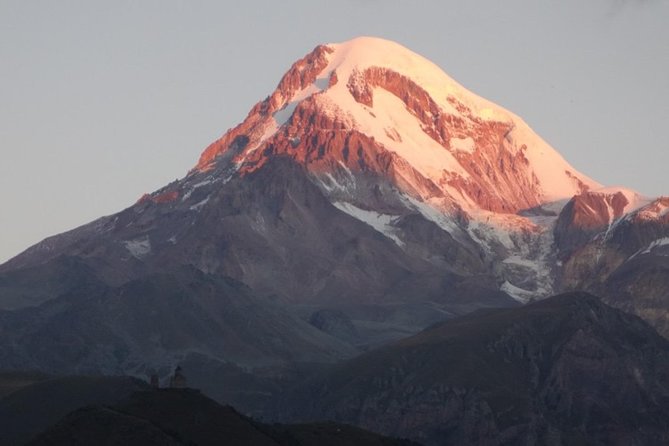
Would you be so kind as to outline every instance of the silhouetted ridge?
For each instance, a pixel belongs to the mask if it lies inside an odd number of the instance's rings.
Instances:
[[[229,406],[222,406],[196,391],[189,389],[161,389],[134,393],[126,400],[111,407],[92,406],[74,411],[28,444],[33,446],[42,445],[89,445],[94,444],[121,445],[142,445],[146,444],[187,445],[197,444],[202,446],[227,444],[263,446],[299,445],[306,446],[350,445],[355,446],[412,446],[411,442],[391,439],[350,426],[334,423],[317,423],[297,425],[267,425],[244,416]]]

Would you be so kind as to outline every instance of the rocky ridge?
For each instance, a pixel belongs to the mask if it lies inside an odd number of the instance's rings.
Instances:
[[[329,419],[356,424],[379,432],[408,437],[427,445],[453,444],[470,445],[542,444],[551,445],[660,445],[669,441],[669,373],[669,343],[639,318],[608,307],[590,294],[572,293],[551,298],[516,309],[482,311],[434,326],[416,335],[342,363],[302,384],[277,401],[277,416],[289,419]]]

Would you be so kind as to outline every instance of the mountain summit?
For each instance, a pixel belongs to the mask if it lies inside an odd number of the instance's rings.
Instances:
[[[270,157],[280,155],[288,156],[306,166],[319,180],[325,189],[347,192],[345,184],[351,174],[370,174],[389,179],[400,191],[442,210],[461,209],[471,212],[479,209],[496,212],[512,213],[569,197],[600,186],[573,168],[518,117],[504,109],[471,93],[448,76],[436,65],[396,43],[377,38],[361,37],[342,43],[319,46],[291,67],[272,94],[254,107],[244,122],[207,148],[196,167],[201,171],[209,169],[218,163],[235,163],[245,172],[256,170]]]
[[[337,362],[365,350],[413,334],[437,322],[483,308],[511,307],[569,290],[590,291],[621,308],[637,313],[668,336],[669,242],[669,198],[648,198],[622,188],[604,188],[573,168],[513,114],[467,91],[433,64],[396,43],[365,37],[339,44],[321,45],[292,66],[271,95],[254,106],[246,119],[208,147],[187,176],[139,199],[127,209],[42,241],[0,266],[0,357],[5,368],[43,370],[55,373],[167,374],[177,362],[197,372],[192,383],[242,408],[259,407],[279,382],[299,378],[304,364]],[[246,386],[226,387],[219,376]]]

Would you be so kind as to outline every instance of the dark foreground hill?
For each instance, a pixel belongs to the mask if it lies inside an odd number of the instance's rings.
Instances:
[[[524,444],[567,445],[669,445],[669,343],[639,318],[606,306],[592,295],[572,292],[517,309],[485,310],[434,326],[417,335],[352,359],[311,380],[279,403],[277,413],[285,419],[304,420],[330,419],[353,424],[386,434],[411,438],[429,445],[509,445]]]
[[[230,406],[222,406],[195,390],[187,389],[164,389],[136,392],[124,401],[111,407],[91,406],[70,413],[56,425],[37,437],[30,445],[203,445],[240,445],[277,446],[281,445],[326,446],[332,445],[397,446],[415,444],[408,441],[391,439],[353,427],[334,423],[319,423],[296,425],[267,425],[241,415]]]
[[[44,373],[32,371],[0,371],[0,399],[12,393],[30,385],[47,380],[51,377]]]
[[[26,385],[0,398],[0,446],[23,444],[70,412],[85,405],[100,404],[113,404],[128,397],[135,391],[150,388],[146,382],[131,377],[75,376],[47,378],[35,373],[23,373],[14,372],[0,374],[1,382],[21,382]],[[32,384],[25,384],[33,380]]]

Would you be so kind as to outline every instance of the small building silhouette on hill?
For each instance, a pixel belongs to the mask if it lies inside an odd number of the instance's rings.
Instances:
[[[182,370],[181,366],[177,366],[172,377],[170,377],[170,383],[169,388],[187,388],[187,380]]]

